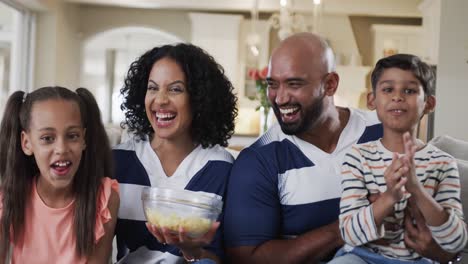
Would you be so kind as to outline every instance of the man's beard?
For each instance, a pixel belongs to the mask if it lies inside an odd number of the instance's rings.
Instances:
[[[277,105],[275,104],[273,105],[273,109],[279,124],[283,132],[288,135],[297,135],[307,131],[313,127],[316,123],[323,111],[324,107],[324,102],[325,96],[324,94],[318,98],[314,99],[311,105],[304,111],[301,105],[298,105],[300,108],[299,112],[301,115],[298,121],[291,123],[285,123],[282,121],[281,114]]]

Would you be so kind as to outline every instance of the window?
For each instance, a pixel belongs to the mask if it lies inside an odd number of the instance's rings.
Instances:
[[[16,90],[20,90],[31,91],[33,82],[33,68],[34,54],[33,50],[34,44],[35,16],[32,12],[13,1],[0,2],[0,113],[3,113],[4,107],[9,94]]]

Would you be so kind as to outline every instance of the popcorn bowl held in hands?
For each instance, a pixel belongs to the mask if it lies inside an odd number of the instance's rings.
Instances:
[[[142,191],[141,197],[146,218],[148,222],[161,228],[166,228],[171,232],[178,233],[181,226],[190,237],[194,238],[202,236],[208,232],[213,223],[218,217],[221,212],[223,203],[221,196],[215,194],[203,192],[197,192],[186,190],[179,190],[151,187],[145,187]]]

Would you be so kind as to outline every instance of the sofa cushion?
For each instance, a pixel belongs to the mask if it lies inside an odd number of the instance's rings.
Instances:
[[[438,136],[429,142],[443,151],[453,156],[457,161],[458,168],[460,177],[461,191],[461,198],[465,219],[465,223],[468,216],[468,142],[445,135],[443,136]],[[465,247],[464,252],[468,252],[468,243]],[[464,254],[464,260],[465,262],[468,256]]]
[[[468,214],[468,161],[464,160],[461,160],[457,159],[457,163],[459,171],[461,186],[461,198],[465,219],[465,223],[467,222]],[[464,261],[468,261],[468,243],[463,251],[463,259],[462,263],[467,263]]]
[[[465,223],[468,216],[468,161],[462,160],[457,159],[457,163],[460,177],[461,187],[461,197],[465,219]]]
[[[121,143],[122,131],[122,129],[117,125],[106,125],[105,128],[109,141],[111,147],[112,147],[120,143]]]
[[[433,138],[430,142],[430,143],[442,150],[448,153],[457,159],[461,160],[468,161],[468,142],[466,141],[455,138],[445,135],[441,136],[440,136]]]

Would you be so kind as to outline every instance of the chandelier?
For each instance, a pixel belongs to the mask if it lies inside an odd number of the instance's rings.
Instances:
[[[278,30],[278,36],[280,40],[282,40],[295,33],[302,32],[312,32],[317,33],[319,29],[321,20],[322,6],[320,0],[313,0],[312,18],[307,18],[303,15],[293,11],[293,0],[280,0],[280,8],[279,13],[275,13],[269,18],[269,22],[273,28]]]
[[[304,12],[304,14],[300,14],[294,11],[294,5],[293,0],[280,0],[280,7],[279,12],[273,13],[268,20],[269,27],[277,30],[279,39],[282,40],[295,33],[302,32],[311,32],[318,33],[320,28],[323,5],[320,0],[310,0],[312,9],[308,9],[313,12]],[[254,0],[254,4],[251,10],[251,28],[246,40],[249,51],[255,58],[259,53],[259,45],[260,39],[256,25],[259,18],[259,7],[258,0]]]

